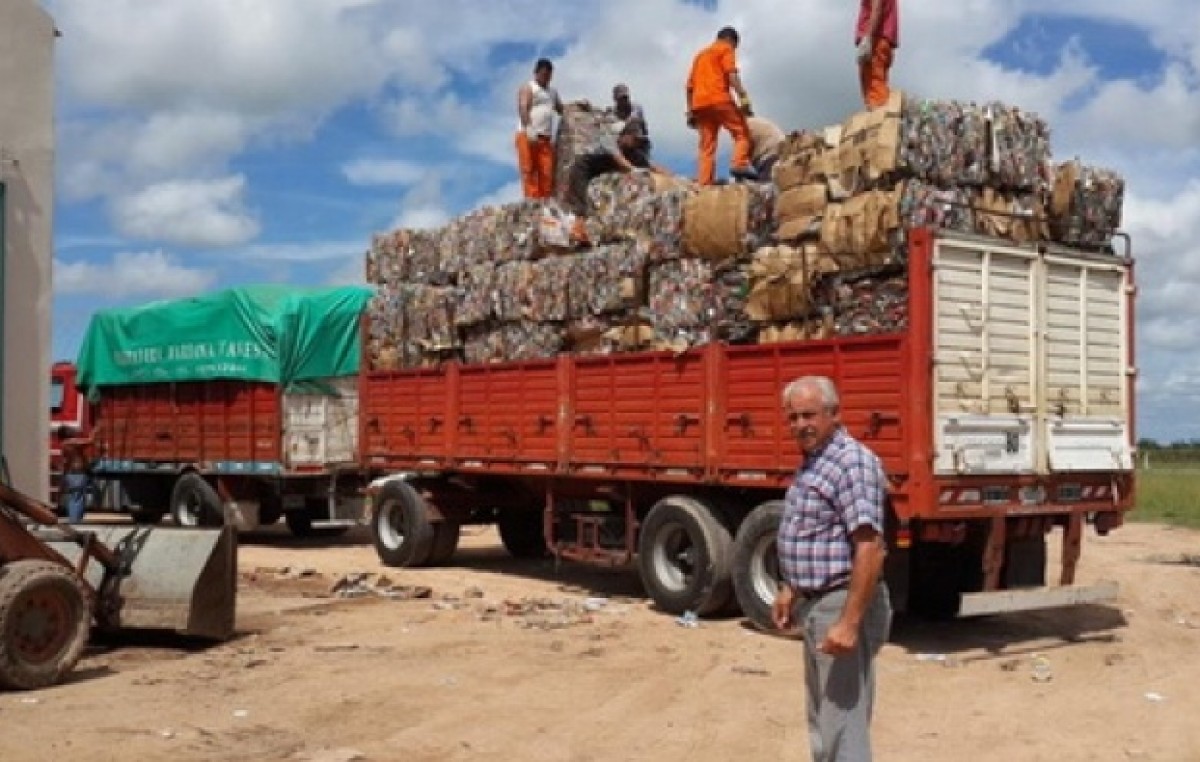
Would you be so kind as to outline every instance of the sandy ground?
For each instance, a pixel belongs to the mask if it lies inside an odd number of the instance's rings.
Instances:
[[[691,628],[649,606],[633,573],[510,560],[490,530],[470,528],[452,568],[394,571],[380,566],[364,530],[333,541],[298,541],[276,531],[242,538],[238,638],[208,648],[143,633],[93,644],[68,683],[35,693],[0,693],[0,760],[306,760],[333,762],[348,760],[807,760],[799,642],[752,631],[740,619],[706,620]],[[1200,533],[1149,525],[1134,525],[1085,543],[1080,580],[1115,579],[1123,586],[1119,603],[938,624],[899,621],[881,657],[875,740],[879,760],[1200,760]],[[368,573],[369,594],[342,598],[330,592],[347,573]],[[1033,664],[1040,658],[1049,664],[1049,681],[1034,680]],[[376,592],[390,586],[404,595],[390,599]],[[429,587],[430,598],[404,598]]]

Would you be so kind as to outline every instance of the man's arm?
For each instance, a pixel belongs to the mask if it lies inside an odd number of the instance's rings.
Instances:
[[[528,84],[521,86],[518,92],[518,112],[520,123],[523,129],[527,129],[530,125],[530,113],[532,102],[532,91]]]
[[[870,603],[881,575],[886,554],[883,538],[875,528],[869,525],[863,525],[854,530],[850,538],[854,549],[853,562],[847,597],[840,617],[829,629],[824,640],[818,647],[821,652],[835,656],[846,654],[854,650],[857,646],[861,622]]]
[[[554,90],[554,107],[557,113],[561,116],[564,109],[563,104],[557,90]],[[584,100],[583,103],[587,103]]]

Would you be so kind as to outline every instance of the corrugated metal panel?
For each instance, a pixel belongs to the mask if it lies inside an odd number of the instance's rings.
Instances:
[[[1124,356],[1128,339],[1126,271],[1121,263],[1088,259],[1070,259],[1058,256],[1046,260],[1045,339],[1046,431],[1049,468],[1056,471],[1101,471],[1132,468],[1132,454],[1128,439],[1127,380]]]
[[[1038,296],[1036,251],[1022,248],[945,241],[939,242],[934,261],[934,402],[936,453],[935,470],[940,473],[1024,473],[1034,470],[1038,451],[1035,423],[1038,389],[1037,371],[1036,308]]]

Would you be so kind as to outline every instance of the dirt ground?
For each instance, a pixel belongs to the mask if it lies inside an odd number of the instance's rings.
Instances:
[[[281,530],[245,536],[240,546],[239,637],[208,648],[142,633],[94,643],[67,684],[31,693],[0,693],[0,760],[247,760],[406,760],[807,760],[799,642],[752,631],[740,619],[704,620],[693,627],[652,609],[633,573],[511,560],[491,530],[469,528],[451,568],[396,571],[380,566],[364,529],[333,541],[296,541]],[[1152,525],[1135,525],[1085,541],[1080,580],[1115,579],[1122,585],[1118,603],[941,624],[899,621],[880,661],[875,740],[879,760],[1167,760],[1200,761],[1200,533]],[[1049,667],[1049,680],[1035,680],[1034,665],[1041,658]]]

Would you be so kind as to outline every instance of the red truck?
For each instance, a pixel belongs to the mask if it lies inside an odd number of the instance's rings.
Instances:
[[[650,596],[663,611],[706,614],[725,610],[735,601],[756,624],[767,625],[777,576],[774,543],[784,493],[800,458],[780,411],[784,383],[803,374],[830,375],[841,389],[844,425],[882,457],[890,480],[887,574],[897,607],[939,616],[979,614],[1107,600],[1116,595],[1116,583],[1074,584],[1086,524],[1103,534],[1119,525],[1133,504],[1133,270],[1127,240],[1124,256],[912,230],[907,267],[907,327],[900,333],[750,346],[711,344],[681,354],[650,352],[398,371],[364,369],[361,375],[360,462],[368,474],[390,473],[372,484],[372,523],[377,553],[385,563],[401,566],[444,563],[454,551],[461,524],[495,520],[507,550],[519,557],[544,554],[610,565],[635,565]],[[1047,537],[1057,528],[1063,532],[1057,584],[1047,585]]]
[[[74,363],[59,361],[52,365],[50,373],[50,425],[49,429],[50,503],[57,505],[63,465],[63,446],[73,440],[86,441],[90,438],[92,426],[92,409],[76,384],[76,371]]]
[[[364,362],[356,376],[339,379],[337,393],[235,379],[101,386],[95,437],[101,474],[121,482],[143,520],[157,519],[168,507],[180,523],[270,523],[285,513],[296,532],[369,520],[379,558],[395,567],[441,564],[453,557],[462,525],[495,522],[505,547],[515,556],[554,556],[613,566],[635,566],[655,603],[666,612],[712,614],[737,606],[755,623],[767,625],[776,576],[774,540],[783,494],[801,457],[779,411],[782,386],[799,375],[828,374],[841,388],[844,425],[882,457],[890,479],[887,573],[897,608],[937,615],[965,615],[1110,600],[1115,583],[1074,584],[1085,525],[1103,533],[1120,525],[1133,503],[1133,265],[1127,248],[1122,256],[910,230],[906,328],[890,334],[742,346],[714,343],[682,353],[644,352],[492,364],[446,363],[434,368],[377,371]],[[1062,529],[1056,584],[1048,584],[1047,537]]]

